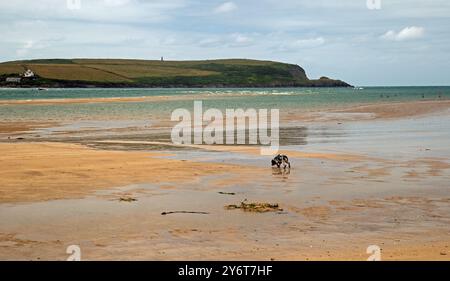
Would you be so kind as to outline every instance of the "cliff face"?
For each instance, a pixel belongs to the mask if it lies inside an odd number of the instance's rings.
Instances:
[[[127,60],[83,59],[64,60],[54,59],[50,60],[16,61],[0,64],[0,85],[16,87],[349,87],[350,85],[342,81],[323,77],[317,80],[309,80],[304,69],[297,65],[268,61],[234,59],[226,60],[188,61],[163,61]],[[6,78],[19,75],[26,69],[30,69],[37,75],[32,79],[24,79],[19,83],[6,82]]]
[[[289,72],[295,80],[302,82],[307,81],[309,80],[304,69],[301,67],[297,65],[291,65],[289,71]]]

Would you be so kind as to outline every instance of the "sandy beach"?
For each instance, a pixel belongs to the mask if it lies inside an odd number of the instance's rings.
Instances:
[[[20,121],[0,122],[0,260],[66,260],[66,246],[79,244],[84,260],[364,260],[370,256],[365,252],[369,245],[379,245],[383,260],[450,260],[450,196],[448,191],[450,179],[450,152],[447,146],[447,127],[436,129],[444,123],[448,124],[450,101],[442,100],[359,105],[341,109],[300,114],[289,111],[282,120],[285,124],[300,123],[306,127],[308,145],[302,147],[289,145],[282,148],[281,152],[290,156],[293,167],[288,173],[270,168],[270,157],[259,156],[259,147],[239,146],[196,145],[177,147],[161,137],[148,137],[147,130],[124,127],[125,135],[118,137],[108,128],[102,129],[110,135],[82,129],[56,133],[50,129],[61,125],[54,121],[29,123]],[[226,206],[243,202],[262,202],[278,204],[281,210],[261,213],[227,209]],[[401,139],[405,132],[417,136],[423,134],[430,136],[427,140],[417,138]],[[370,118],[349,118],[347,114],[364,114]],[[340,145],[330,145],[329,138],[336,138]],[[322,119],[328,114],[334,117]]]
[[[450,1],[344,1],[134,0],[0,1],[0,264],[15,277],[25,274],[47,278],[60,270],[50,262],[61,263],[63,276],[104,276],[106,272],[120,278],[146,275],[185,280],[252,280],[327,275],[359,278],[392,276],[431,277],[450,268],[450,210]],[[116,266],[100,265],[113,260]]]

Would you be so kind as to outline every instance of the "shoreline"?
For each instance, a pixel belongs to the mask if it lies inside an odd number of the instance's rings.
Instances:
[[[114,83],[113,85],[109,84],[102,84],[97,86],[88,84],[84,86],[77,86],[77,84],[65,86],[62,86],[56,83],[56,86],[34,85],[26,85],[23,87],[15,87],[0,85],[0,89],[37,89],[41,88],[50,89],[190,89],[194,88],[199,89],[204,89],[208,88],[215,89],[234,89],[247,88],[252,89],[275,88],[279,89],[290,88],[359,88],[348,84],[340,86],[330,86],[326,85],[322,86],[315,85],[309,86],[306,84],[301,84],[297,85],[293,84],[281,85],[283,86],[275,85],[263,85],[255,86],[246,84],[238,85],[218,85],[214,84],[206,85],[185,85],[163,86],[159,85],[155,86],[151,86],[143,84],[139,85],[125,84]],[[438,87],[448,87],[446,86],[435,86]],[[309,80],[314,82],[318,80]],[[428,87],[426,86],[417,86],[420,87]]]

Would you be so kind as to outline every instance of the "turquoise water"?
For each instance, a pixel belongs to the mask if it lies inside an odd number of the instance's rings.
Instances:
[[[34,89],[0,89],[0,100],[66,99],[79,98],[93,98],[159,96],[175,97],[175,99],[138,102],[98,103],[47,105],[0,105],[0,120],[79,120],[102,119],[106,120],[117,119],[146,119],[163,114],[169,115],[176,108],[183,108],[192,109],[194,96],[202,96],[197,99],[204,101],[204,108],[279,108],[277,109],[292,108],[308,111],[320,108],[334,108],[354,104],[400,101],[450,99],[450,87],[370,87],[357,89],[347,88],[283,88],[235,89],[50,89],[46,91],[38,91]]]

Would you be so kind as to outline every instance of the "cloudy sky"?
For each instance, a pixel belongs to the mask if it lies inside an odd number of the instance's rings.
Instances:
[[[16,0],[12,1],[0,0],[0,61],[37,58],[124,58],[157,59],[163,56],[167,59],[176,60],[224,58],[247,58],[273,60],[298,64],[305,68],[309,77],[314,78],[324,75],[345,80],[355,85],[450,85],[450,0],[370,0],[369,6],[366,0],[152,0]]]

